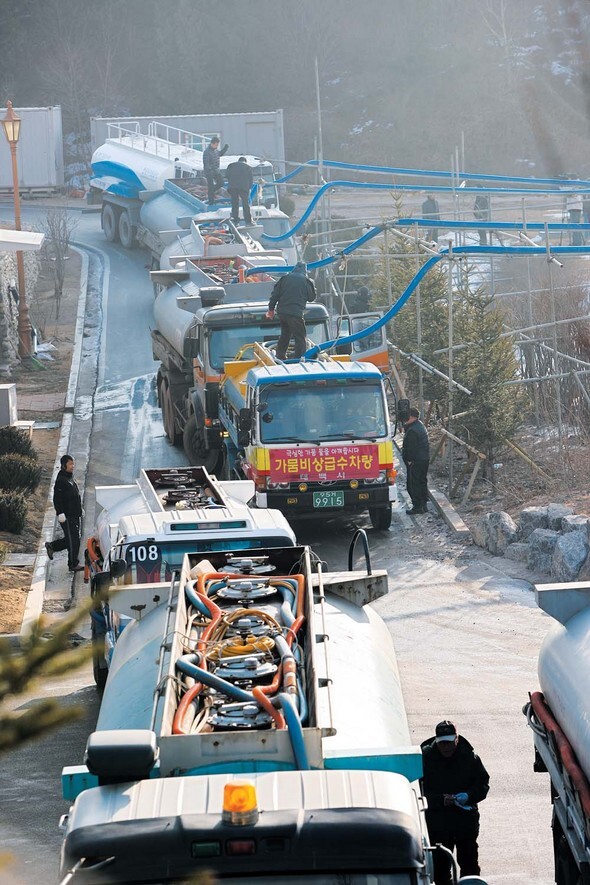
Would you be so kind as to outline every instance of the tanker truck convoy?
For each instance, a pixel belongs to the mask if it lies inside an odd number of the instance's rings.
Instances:
[[[554,855],[554,879],[557,885],[588,885],[590,879],[590,583],[566,583],[538,585],[535,589],[538,606],[556,621],[543,642],[538,658],[538,673],[541,690],[533,693],[523,709],[533,733],[535,752],[534,771],[549,773]]]
[[[171,233],[181,238],[187,233],[191,218],[214,211],[218,219],[228,219],[230,212],[228,193],[223,190],[213,206],[207,203],[207,185],[203,170],[202,152],[211,138],[154,122],[149,126],[149,134],[140,133],[132,124],[109,124],[107,141],[92,154],[92,173],[88,202],[101,204],[101,225],[108,241],[121,243],[126,249],[141,244],[151,251],[153,268],[159,267],[160,256]],[[252,217],[259,236],[280,236],[290,229],[289,219],[278,207],[278,194],[272,163],[249,154],[245,159],[252,169],[255,185],[252,201]],[[293,239],[288,238],[283,242],[292,263],[296,260]],[[220,161],[221,173],[239,157],[224,155]]]
[[[210,881],[324,885],[345,882],[379,885],[429,885],[433,882],[419,780],[423,770],[420,749],[411,745],[392,640],[385,624],[366,603],[388,591],[386,572],[372,572],[366,547],[367,572],[326,574],[308,547],[288,546],[188,554],[172,582],[114,586],[108,591],[110,608],[128,621],[115,643],[96,729],[88,739],[84,764],[63,770],[63,797],[73,805],[63,819],[62,885]]]

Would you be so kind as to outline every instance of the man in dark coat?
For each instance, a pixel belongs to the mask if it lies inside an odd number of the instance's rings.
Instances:
[[[316,292],[314,284],[306,275],[306,265],[302,262],[298,262],[290,273],[280,278],[273,288],[267,314],[267,319],[273,319],[276,306],[279,315],[280,325],[280,335],[276,348],[277,359],[284,360],[289,343],[294,339],[294,358],[299,359],[306,350],[306,330],[304,318],[306,303],[316,300]]]
[[[481,193],[476,195],[473,212],[476,219],[480,221],[489,221],[491,216],[489,195],[486,193]],[[480,245],[484,246],[488,244],[487,233],[487,229],[478,229]],[[491,231],[490,233],[490,245],[491,243]]]
[[[429,194],[422,205],[422,214],[424,219],[431,219],[434,221],[440,221],[440,214],[438,202],[432,194]],[[434,226],[427,231],[428,239],[436,242],[438,239],[438,229]]]
[[[224,180],[220,170],[220,157],[224,155],[228,150],[228,146],[226,143],[223,148],[219,150],[220,139],[215,135],[203,153],[203,169],[208,185],[208,200],[209,204],[213,204],[215,200],[215,194],[223,185]]]
[[[68,550],[68,567],[71,572],[78,572],[84,569],[79,560],[81,518],[83,514],[80,493],[76,482],[73,477],[75,463],[72,455],[66,454],[60,460],[61,468],[55,481],[53,495],[53,503],[64,537],[44,543],[49,560],[53,559],[54,553],[66,549]]]
[[[243,208],[244,220],[247,225],[252,225],[249,201],[249,197],[253,182],[253,175],[252,170],[247,163],[246,158],[242,156],[239,160],[228,165],[226,172],[227,178],[227,188],[231,198],[231,219],[237,224],[239,220],[239,207],[241,198]]]
[[[440,843],[451,851],[455,850],[461,876],[480,874],[478,855],[479,814],[477,804],[487,796],[489,789],[489,775],[470,743],[462,736],[457,734],[456,726],[446,719],[436,726],[435,736],[422,743],[423,763],[422,787],[427,801],[426,820],[431,844]],[[447,885],[452,883],[449,857],[441,851],[434,851],[434,872],[436,885]]]
[[[412,502],[412,508],[406,511],[409,515],[414,515],[427,513],[428,494],[427,478],[429,463],[429,441],[427,429],[420,420],[420,412],[415,408],[410,408],[408,420],[403,424],[404,436],[402,451],[402,457],[407,471],[407,490]]]

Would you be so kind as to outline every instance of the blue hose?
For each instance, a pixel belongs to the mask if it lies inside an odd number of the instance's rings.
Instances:
[[[287,726],[295,760],[296,765],[299,770],[309,770],[310,768],[306,750],[301,722],[294,702],[291,696],[281,692],[277,696],[275,700],[282,709]]]
[[[398,167],[379,166],[364,164],[354,164],[336,161],[322,160],[322,166],[328,168],[335,168],[348,170],[422,177],[431,177],[449,179],[458,178],[473,181],[509,182],[529,184],[537,190],[539,185],[553,185],[560,188],[567,186],[581,186],[590,188],[590,181],[578,179],[564,179],[505,176],[493,174],[443,171],[439,170],[426,170]],[[276,179],[277,183],[286,183],[306,168],[319,166],[319,160],[312,159],[299,166],[283,177]]]
[[[192,661],[193,655],[187,655],[180,658],[176,661],[176,667],[182,672],[198,681],[223,693],[228,695],[238,701],[252,703],[259,706],[255,698],[251,693],[246,691],[219,677],[214,674],[195,665]]]
[[[548,252],[545,246],[534,247],[528,246],[463,246],[444,249],[438,254],[429,258],[416,274],[406,289],[388,311],[374,323],[370,326],[349,336],[324,342],[311,348],[303,354],[303,359],[313,359],[319,352],[329,349],[337,344],[341,345],[352,343],[369,335],[381,328],[403,308],[423,278],[433,266],[452,253],[452,256],[465,255],[542,255],[547,256]],[[550,249],[550,255],[563,254],[571,254],[590,255],[590,247],[584,246],[555,246]]]

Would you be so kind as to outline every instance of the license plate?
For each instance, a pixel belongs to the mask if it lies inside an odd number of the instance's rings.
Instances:
[[[313,493],[313,508],[334,507],[340,507],[344,506],[344,491],[319,491]]]

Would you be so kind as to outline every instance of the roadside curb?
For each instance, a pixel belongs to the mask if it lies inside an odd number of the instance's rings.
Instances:
[[[81,256],[80,289],[74,337],[75,341],[57,451],[49,487],[46,509],[41,532],[41,538],[36,554],[31,587],[27,596],[21,627],[19,633],[3,634],[1,638],[5,640],[13,647],[19,647],[22,639],[30,634],[32,628],[42,614],[46,590],[48,560],[44,543],[51,540],[55,529],[56,517],[53,505],[53,487],[60,468],[60,459],[62,454],[68,451],[74,418],[75,399],[81,362],[84,326],[87,303],[88,271],[88,255],[76,247],[70,246]]]
[[[459,515],[451,503],[445,495],[429,485],[429,498],[433,505],[436,511],[451,530],[457,539],[471,539],[471,531]],[[400,466],[403,464],[400,446],[394,438],[394,445],[400,456]]]

